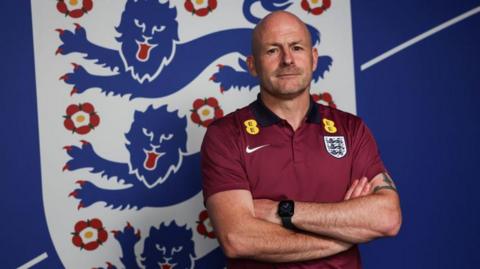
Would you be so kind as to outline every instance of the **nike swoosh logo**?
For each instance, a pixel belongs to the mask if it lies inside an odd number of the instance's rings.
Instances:
[[[254,152],[260,149],[270,145],[271,144],[264,144],[266,145],[262,145],[257,147],[251,148],[248,146],[246,148],[246,153],[248,153],[249,154]]]

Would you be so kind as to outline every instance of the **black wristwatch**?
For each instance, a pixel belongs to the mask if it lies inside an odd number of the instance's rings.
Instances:
[[[277,212],[278,215],[281,219],[283,227],[284,227],[291,230],[296,230],[296,228],[293,224],[291,219],[294,214],[294,205],[295,205],[293,200],[283,200],[279,202]]]

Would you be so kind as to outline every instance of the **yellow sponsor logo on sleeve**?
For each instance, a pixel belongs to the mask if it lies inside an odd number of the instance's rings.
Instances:
[[[335,126],[335,122],[331,120],[324,118],[323,121],[325,131],[332,134],[337,132],[337,128]]]
[[[258,125],[256,121],[252,119],[250,119],[245,121],[244,122],[245,127],[246,125],[246,130],[248,134],[254,135],[258,134],[260,130],[257,126]]]

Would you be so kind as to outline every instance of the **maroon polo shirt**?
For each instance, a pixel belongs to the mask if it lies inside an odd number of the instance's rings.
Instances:
[[[265,198],[275,200],[291,199],[296,201],[325,203],[342,201],[352,181],[365,176],[370,179],[385,170],[372,135],[360,118],[351,114],[315,103],[312,99],[305,120],[296,131],[285,121],[269,110],[258,97],[255,102],[216,121],[210,125],[204,138],[201,151],[203,183],[203,192],[205,201],[212,195],[218,192],[237,189],[250,190],[254,199]],[[354,269],[361,268],[360,255],[356,245],[349,250],[326,258],[304,262],[270,264],[251,260],[229,259],[228,268],[246,268],[250,269],[271,268],[331,268]]]

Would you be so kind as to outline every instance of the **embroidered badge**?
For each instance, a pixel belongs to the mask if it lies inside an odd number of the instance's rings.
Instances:
[[[257,126],[258,125],[256,121],[257,120],[250,119],[245,121],[244,122],[245,127],[246,125],[246,130],[248,134],[254,135],[258,134],[260,130]]]
[[[347,152],[347,146],[346,148],[345,138],[342,136],[324,136],[324,140],[326,149],[329,154],[336,158],[341,158],[345,156]]]
[[[335,126],[335,122],[331,120],[325,118],[321,121],[323,121],[325,131],[332,134],[337,132],[337,128]]]

